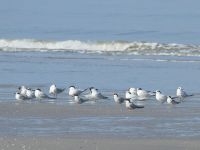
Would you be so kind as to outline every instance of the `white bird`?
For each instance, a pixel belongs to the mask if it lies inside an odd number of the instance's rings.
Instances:
[[[18,90],[19,88],[19,93],[24,96],[26,96],[27,87],[26,89],[26,87],[22,85],[22,86],[19,87]]]
[[[26,93],[26,97],[29,99],[35,98],[35,91],[29,88],[27,88]]]
[[[129,88],[125,93],[125,98],[130,99],[137,99],[138,95],[137,97],[137,89],[135,88]]]
[[[74,86],[70,86],[69,89],[69,94],[68,92],[69,96],[73,96],[72,97],[76,95],[79,95],[88,89],[83,90],[79,89],[78,89]]]
[[[182,99],[186,97],[193,96],[193,94],[187,94],[184,90],[183,88],[179,87],[178,87],[176,91],[177,98],[178,97]]]
[[[129,92],[131,91],[126,91],[125,94],[125,98],[130,99],[135,95],[133,95]]]
[[[15,95],[15,99],[18,100],[26,100],[28,99],[19,92],[16,92]]]
[[[172,105],[176,104],[179,104],[180,102],[174,100],[174,98],[170,96],[167,96],[167,103],[170,104],[174,104]]]
[[[105,99],[109,98],[101,94],[98,90],[99,89],[97,89],[93,87],[91,87],[90,89],[89,87],[90,93],[90,94],[84,96],[87,98],[92,100]]]
[[[137,97],[137,88],[131,88],[133,87],[129,88],[129,90],[128,90],[131,94],[135,94]]]
[[[81,98],[77,95],[74,95],[74,102],[78,104],[81,104],[89,100],[87,99]]]
[[[118,104],[120,104],[121,109],[120,107],[121,112],[123,112],[122,106],[122,102],[123,104],[126,99],[126,98],[121,97],[116,93],[113,94],[114,101]]]
[[[57,88],[58,87],[54,84],[52,84],[49,89],[49,93],[55,95],[53,96],[57,97],[57,94],[61,93],[66,89],[64,88],[65,89]]]
[[[133,103],[128,99],[127,100],[126,98],[125,103],[126,108],[130,110],[138,108],[144,108],[144,106],[137,105]]]
[[[155,95],[153,92],[149,91],[147,91],[141,88],[137,88],[137,93],[138,99],[142,100],[150,98],[150,97]]]
[[[162,103],[166,102],[167,100],[167,96],[161,93],[161,91],[157,90],[156,91],[156,100]]]
[[[122,104],[126,99],[127,98],[119,97],[120,96],[116,93],[114,93],[113,96],[115,102],[119,104]]]
[[[142,99],[138,99],[138,97],[134,94],[130,93],[130,91],[126,91],[125,93],[125,97],[126,99],[130,99],[131,102],[134,102],[136,100],[140,100]]]
[[[36,99],[40,99],[39,100],[47,98],[48,99],[56,99],[48,96],[48,95],[41,91],[41,89],[36,89],[35,91],[35,95]]]

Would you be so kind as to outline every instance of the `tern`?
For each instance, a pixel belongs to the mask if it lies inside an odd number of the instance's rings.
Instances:
[[[131,94],[135,94],[137,97],[137,89],[135,88],[131,88],[133,87],[129,88],[129,90],[128,90]]]
[[[126,98],[125,103],[126,108],[130,110],[138,108],[144,108],[144,106],[137,105],[133,103],[128,99],[127,100]]]
[[[123,104],[126,99],[126,98],[121,97],[116,93],[114,93],[113,96],[114,100],[116,103],[121,105],[121,109],[120,109],[122,113],[123,111],[122,106],[122,102]]]
[[[125,98],[130,99],[137,99],[138,95],[137,97],[137,89],[135,88],[129,88],[125,93]]]
[[[32,99],[35,98],[35,91],[29,88],[27,88],[26,92],[26,96],[28,99]]]
[[[27,88],[23,85],[18,88],[19,89],[19,93],[24,96],[26,96]]]
[[[77,96],[86,91],[88,88],[83,90],[78,89],[74,86],[70,86],[69,89],[69,93],[68,94],[73,97],[74,96],[76,95]]]
[[[18,100],[26,100],[28,99],[19,92],[16,92],[15,95],[15,99]]]
[[[174,100],[174,98],[170,96],[167,96],[167,103],[170,104],[174,104],[172,105],[176,104],[179,104],[180,102]]]
[[[162,103],[166,102],[167,100],[167,96],[161,93],[161,91],[157,90],[156,91],[156,100]]]
[[[74,102],[78,104],[81,104],[87,101],[89,100],[87,99],[82,98],[77,95],[74,95]]]
[[[137,93],[138,99],[142,100],[147,99],[152,96],[156,96],[155,95],[153,92],[149,91],[147,91],[141,88],[137,88]]]
[[[90,93],[90,94],[84,96],[87,97],[88,99],[95,100],[101,99],[105,99],[109,98],[101,94],[98,90],[99,89],[97,89],[93,87],[91,87],[90,89],[89,87]]]
[[[121,104],[128,98],[118,97],[120,96],[116,93],[114,93],[113,96],[115,102],[119,104]]]
[[[176,96],[180,98],[181,99],[191,96],[193,96],[193,94],[187,94],[182,87],[178,87],[176,91]]]
[[[39,100],[47,98],[45,99],[56,99],[48,96],[48,95],[41,91],[42,90],[38,88],[38,89],[35,90],[35,95],[36,99],[40,99]]]
[[[57,96],[57,94],[61,93],[66,89],[64,88],[65,89],[57,88],[58,87],[54,84],[52,84],[49,89],[49,94],[53,94],[56,98]]]

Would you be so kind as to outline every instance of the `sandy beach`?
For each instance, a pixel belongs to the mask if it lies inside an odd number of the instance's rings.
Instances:
[[[129,150],[137,149],[148,150],[167,150],[171,149],[182,150],[199,150],[200,146],[199,139],[192,140],[188,139],[180,140],[182,139],[126,139],[104,138],[52,138],[51,137],[43,138],[39,137],[35,138],[9,138],[5,137],[7,138],[0,138],[0,144],[1,144],[0,148],[6,150],[22,150],[20,149],[29,150],[36,150],[34,149],[43,150],[64,150],[68,149],[75,150],[81,149],[80,150],[118,150],[124,149]]]
[[[5,133],[0,135],[0,148],[6,150],[18,150],[25,149],[32,150],[36,149],[45,150],[45,149],[52,150],[56,149],[61,150],[67,149],[100,150],[106,149],[113,150],[129,149],[158,150],[166,150],[170,149],[183,150],[198,150],[200,147],[199,136],[195,136],[189,137],[185,136],[181,137],[175,137],[167,135],[162,135],[162,132],[154,134],[156,135],[147,134],[144,136],[138,134],[137,131],[129,134],[121,134],[122,131],[114,133],[110,132],[106,133],[109,129],[102,132],[88,130],[88,132],[69,132],[63,131],[67,128],[61,127],[65,125],[72,126],[76,126],[73,122],[71,123],[64,124],[58,121],[75,118],[80,119],[80,126],[84,127],[90,125],[95,126],[94,122],[92,121],[82,125],[82,118],[102,118],[102,120],[111,117],[115,119],[123,118],[140,117],[157,118],[156,122],[159,122],[160,118],[181,118],[185,116],[189,117],[195,114],[198,116],[200,110],[197,107],[190,110],[185,111],[185,109],[181,107],[173,108],[169,108],[166,106],[161,106],[156,109],[152,109],[153,107],[145,108],[147,109],[129,111],[123,108],[123,113],[118,105],[113,105],[107,106],[98,103],[94,104],[72,105],[58,105],[46,103],[38,103],[32,104],[24,102],[20,103],[12,102],[11,104],[3,103],[0,106],[1,119],[5,117],[8,121],[14,119],[16,124],[9,123],[5,126],[4,122],[1,126],[1,134],[3,130],[7,131],[12,128],[17,128],[10,134]],[[41,130],[47,130],[49,127],[49,134],[36,131],[35,133],[27,134],[27,131],[24,132],[27,124],[21,118],[27,119],[27,122],[31,122],[30,118],[39,118],[39,123],[37,124],[32,120],[33,124],[28,126],[29,130],[33,130],[33,126],[41,125]],[[131,124],[135,127],[134,123],[144,126],[143,122],[146,119],[137,121],[129,122],[125,121],[121,126],[125,126],[123,124]],[[57,124],[64,130],[58,134],[56,134],[50,130],[56,129],[53,124]],[[106,126],[107,121],[103,121],[100,126]],[[149,130],[153,129],[151,125],[145,125]],[[23,122],[20,127],[16,118]],[[49,122],[50,119],[57,120],[53,123]],[[114,121],[110,118],[110,122]]]

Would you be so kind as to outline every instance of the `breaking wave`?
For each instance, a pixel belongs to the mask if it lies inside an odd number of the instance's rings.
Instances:
[[[39,51],[43,52],[48,51],[63,51],[70,52],[91,53],[100,53],[117,54],[138,55],[165,55],[186,56],[200,56],[200,45],[191,45],[185,44],[167,43],[169,44],[164,43],[144,42],[138,42],[116,41],[99,41],[101,42],[87,41],[70,40],[62,41],[45,41],[43,40],[25,39],[10,40],[6,39],[0,39],[0,50],[3,51],[14,51],[18,52],[23,51]]]

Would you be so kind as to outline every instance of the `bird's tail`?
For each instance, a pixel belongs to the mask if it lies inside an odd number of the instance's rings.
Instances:
[[[108,99],[108,97],[102,95],[102,99]]]
[[[144,106],[140,105],[136,105],[136,108],[144,108]]]
[[[47,98],[50,99],[56,99],[56,97],[52,97],[48,96]]]
[[[190,94],[188,95],[187,96],[187,97],[194,96],[194,94]]]
[[[82,93],[88,90],[90,88],[87,88],[85,89],[80,93]]]
[[[65,91],[66,90],[68,89],[66,88],[62,88],[64,89],[60,89],[59,93],[60,91],[60,93]]]

